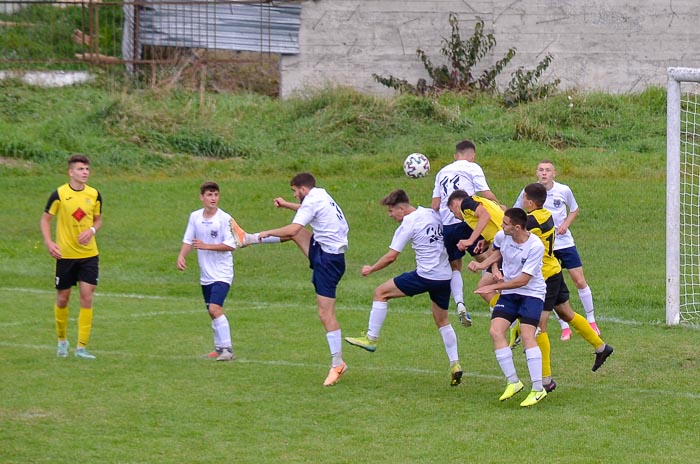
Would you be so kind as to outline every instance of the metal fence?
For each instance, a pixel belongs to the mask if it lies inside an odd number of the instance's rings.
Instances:
[[[235,82],[244,74],[255,75],[278,74],[279,55],[299,53],[298,33],[300,25],[301,5],[296,2],[276,2],[269,0],[181,0],[142,0],[130,1],[64,0],[56,1],[0,0],[0,68],[11,70],[64,70],[87,69],[96,67],[117,69],[128,74],[150,76],[151,83],[181,81],[189,74],[196,74],[199,78],[209,75],[211,85],[220,89],[229,87],[225,74]]]

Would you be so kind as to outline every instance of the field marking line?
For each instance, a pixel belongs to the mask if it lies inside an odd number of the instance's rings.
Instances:
[[[202,299],[189,297],[138,294],[132,293],[124,293],[96,292],[95,297],[120,298],[142,300],[181,301],[185,301],[193,303]],[[655,325],[662,327],[666,326],[665,321],[660,319],[646,322],[628,320],[615,317],[598,316],[597,320],[608,323],[632,326]],[[306,310],[314,304],[304,305],[274,302],[246,302],[245,308],[255,309],[270,308],[297,308]],[[159,311],[133,313],[129,317],[140,318],[185,314],[192,314],[207,311],[203,309],[191,310]],[[55,294],[55,290],[18,287],[0,287],[0,292],[4,291],[37,294]],[[337,311],[365,311],[368,315],[371,308],[369,304],[360,306],[346,306],[341,303],[336,305]],[[391,307],[392,313],[431,314],[428,310],[423,311],[405,310],[399,308]],[[700,324],[684,323],[683,327],[692,330],[700,330]],[[471,317],[484,318],[491,318],[484,311],[477,313],[473,313]],[[8,326],[8,324],[17,325],[17,323],[11,322],[9,323],[0,323],[0,327]],[[230,308],[235,311],[242,305],[236,305]],[[99,317],[106,318],[103,314]]]
[[[217,363],[204,358],[204,355],[187,356],[183,355],[159,355],[118,351],[91,350],[94,354],[102,356],[114,356],[124,358],[135,357],[176,361],[199,361],[219,366],[225,363]],[[290,367],[309,369],[325,369],[329,366],[325,364],[294,362],[282,360],[260,360],[241,358],[237,358],[231,365],[242,364]],[[357,367],[353,364],[353,369],[382,372],[390,371],[418,375],[446,375],[446,370],[441,370],[407,367],[367,366]],[[659,395],[678,397],[683,399],[700,400],[700,393],[671,391],[654,389],[634,388],[625,388],[626,391],[637,394],[643,394],[655,397]],[[55,346],[24,344],[19,344],[0,341],[0,346],[11,348],[31,349],[52,352]],[[487,380],[497,382],[503,382],[503,375],[484,374],[465,371],[463,377]],[[573,383],[566,383],[567,388],[590,389],[590,385],[584,385]],[[619,391],[621,387],[618,385],[611,385],[607,386],[599,386],[596,388]]]

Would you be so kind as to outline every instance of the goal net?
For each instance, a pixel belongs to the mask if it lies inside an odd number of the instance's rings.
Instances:
[[[667,104],[667,198],[666,237],[667,248],[666,267],[666,324],[676,325],[682,322],[700,323],[700,69],[682,68],[668,68]]]

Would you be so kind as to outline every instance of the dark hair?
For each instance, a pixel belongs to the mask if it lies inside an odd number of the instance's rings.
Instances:
[[[456,144],[456,148],[455,148],[457,152],[461,152],[471,150],[475,151],[476,149],[475,145],[472,141],[468,140],[464,140]]]
[[[312,188],[316,187],[316,181],[313,175],[307,172],[302,173],[298,173],[290,180],[290,185],[294,187],[305,187]]]
[[[407,194],[404,190],[400,189],[396,189],[386,196],[380,200],[380,204],[384,206],[394,207],[399,204],[409,204],[410,200]]]
[[[70,169],[75,163],[82,163],[87,165],[91,164],[87,156],[80,154],[73,154],[68,160],[68,165]]]
[[[527,213],[523,209],[519,208],[509,208],[504,212],[504,216],[508,216],[511,220],[511,224],[515,226],[517,225],[521,226],[521,228],[525,229],[527,222]]]
[[[534,202],[538,208],[541,208],[544,204],[547,198],[547,191],[545,186],[539,183],[531,183],[524,188],[524,192],[528,199]]]
[[[466,191],[458,189],[458,190],[453,191],[448,198],[447,204],[448,206],[452,204],[452,202],[456,200],[460,200],[460,203],[465,199],[469,197],[470,196]]]
[[[200,194],[204,194],[208,191],[218,192],[220,191],[219,186],[216,182],[208,181],[202,184],[200,188]]]

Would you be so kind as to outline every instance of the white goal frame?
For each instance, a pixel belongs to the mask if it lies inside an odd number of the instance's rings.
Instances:
[[[666,212],[666,325],[679,325],[682,319],[681,308],[681,287],[682,271],[681,255],[682,239],[681,232],[681,181],[685,181],[681,177],[681,128],[682,123],[681,110],[681,82],[700,83],[700,69],[672,67],[667,70],[668,77],[667,92],[667,179]],[[693,270],[700,274],[700,268]],[[696,135],[700,138],[700,132]]]

